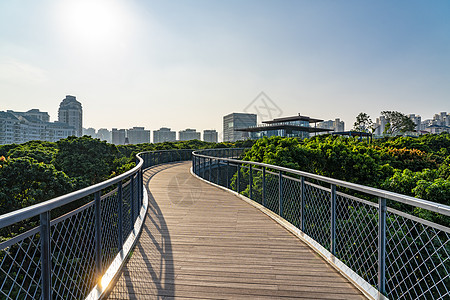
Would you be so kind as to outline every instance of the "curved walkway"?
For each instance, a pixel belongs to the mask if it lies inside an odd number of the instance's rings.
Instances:
[[[109,299],[170,299],[174,298],[227,299],[272,299],[276,298],[325,299],[365,299],[358,290],[301,241],[261,212],[230,193],[214,187],[195,178],[189,172],[191,163],[186,162],[157,166],[144,173],[144,181],[149,190],[149,208],[142,233],[131,257],[124,267],[114,287],[109,295]]]

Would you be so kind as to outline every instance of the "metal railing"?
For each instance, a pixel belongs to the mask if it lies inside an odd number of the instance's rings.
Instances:
[[[192,150],[167,150],[141,153],[137,155],[137,166],[131,170],[114,178],[69,194],[0,216],[0,299],[7,299],[95,299],[101,297],[111,281],[121,268],[122,264],[131,250],[142,227],[147,207],[146,192],[143,185],[142,173],[144,169],[157,164],[191,159]],[[52,219],[51,214],[57,217]]]
[[[303,238],[371,298],[414,299],[450,299],[450,242],[450,228],[411,215],[393,208],[401,206],[423,210],[444,217],[450,216],[450,207],[445,205],[378,189],[342,181],[309,173],[268,164],[230,159],[231,155],[224,149],[219,150],[195,151],[192,158],[192,170],[198,176],[208,181],[232,190],[257,202],[294,225]]]

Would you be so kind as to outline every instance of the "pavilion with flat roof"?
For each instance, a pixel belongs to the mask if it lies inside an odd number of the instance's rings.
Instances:
[[[322,122],[324,120],[309,117],[298,114],[297,116],[278,118],[271,120],[267,121],[263,121],[263,123],[256,126],[251,126],[251,127],[235,129],[236,131],[240,131],[249,132],[251,139],[258,139],[264,137],[278,136],[287,137],[309,138],[310,133],[325,132],[334,131],[331,129],[317,128],[316,125],[318,122]],[[314,124],[314,127],[313,127],[309,124]]]

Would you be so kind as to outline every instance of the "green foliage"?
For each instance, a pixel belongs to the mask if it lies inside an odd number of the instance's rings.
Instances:
[[[79,188],[100,182],[108,178],[114,170],[114,160],[118,157],[118,152],[115,146],[99,140],[86,136],[79,138],[72,136],[65,139],[62,139],[57,142],[58,152],[55,156],[53,163],[57,169],[62,171],[69,176],[77,179]]]
[[[390,134],[394,134],[403,133],[409,131],[414,131],[415,129],[415,125],[414,123],[409,117],[402,113],[397,111],[382,111],[381,114],[383,116],[387,119],[389,120],[389,122],[384,130],[384,133]]]
[[[450,135],[446,134],[428,135],[417,138],[405,137],[394,137],[377,140],[370,144],[353,138],[328,136],[315,137],[301,141],[291,138],[272,137],[258,140],[245,155],[244,160],[255,161],[282,166],[347,181],[389,190],[394,192],[412,196],[439,203],[450,205],[450,141]],[[418,209],[414,210],[409,207],[397,203],[392,207],[421,216],[441,224],[450,224],[450,219]],[[241,176],[245,180],[247,175],[244,171]]]
[[[41,202],[69,192],[73,190],[73,181],[67,175],[60,171],[56,170],[54,166],[39,162],[32,158],[28,157],[13,158],[7,159],[1,156],[0,163],[0,202],[2,210],[2,214],[21,208]]]
[[[56,144],[50,142],[33,141],[22,144],[16,146],[18,147],[13,148],[8,151],[7,156],[13,158],[24,157],[28,157],[33,158],[39,162],[43,162],[47,164],[50,164],[54,157],[57,152]]]
[[[361,132],[368,132],[373,130],[373,123],[368,114],[362,112],[360,113],[359,113],[354,124],[353,125],[353,130]]]

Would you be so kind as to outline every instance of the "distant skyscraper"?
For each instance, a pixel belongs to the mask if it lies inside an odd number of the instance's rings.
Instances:
[[[324,121],[317,124],[317,128],[330,129],[331,129],[335,132],[342,132],[344,131],[345,123],[338,118],[337,117],[334,121],[332,120]],[[317,133],[320,134],[326,134],[330,132],[324,132],[322,133]]]
[[[179,140],[182,141],[193,140],[195,139],[200,140],[200,132],[196,132],[196,130],[194,129],[189,129],[188,127],[188,129],[180,131],[179,132]]]
[[[93,128],[83,128],[83,137],[84,135],[91,136],[93,138],[97,138],[96,130]]]
[[[65,99],[61,103],[58,112],[58,121],[69,125],[75,128],[75,136],[82,136],[82,107],[81,103],[77,101],[75,96],[67,95]]]
[[[223,124],[224,142],[234,142],[238,140],[241,140],[249,138],[248,132],[236,131],[234,130],[237,129],[252,127],[257,125],[257,114],[241,113],[232,113],[223,117]]]
[[[129,143],[132,144],[150,143],[150,130],[145,130],[144,127],[133,127],[132,129],[128,129],[127,131],[127,135]]]
[[[111,131],[105,128],[100,128],[97,133],[97,137],[101,140],[103,140],[109,143],[113,142],[112,141],[112,138]]]
[[[116,145],[124,145],[126,140],[126,133],[125,129],[122,129],[112,128],[112,143]]]
[[[175,131],[171,131],[171,130],[172,129],[163,127],[158,130],[154,130],[153,133],[153,143],[173,142],[177,141],[176,140],[176,133]]]
[[[211,142],[216,143],[218,142],[218,134],[216,130],[204,130],[203,133],[203,141],[207,142]]]

